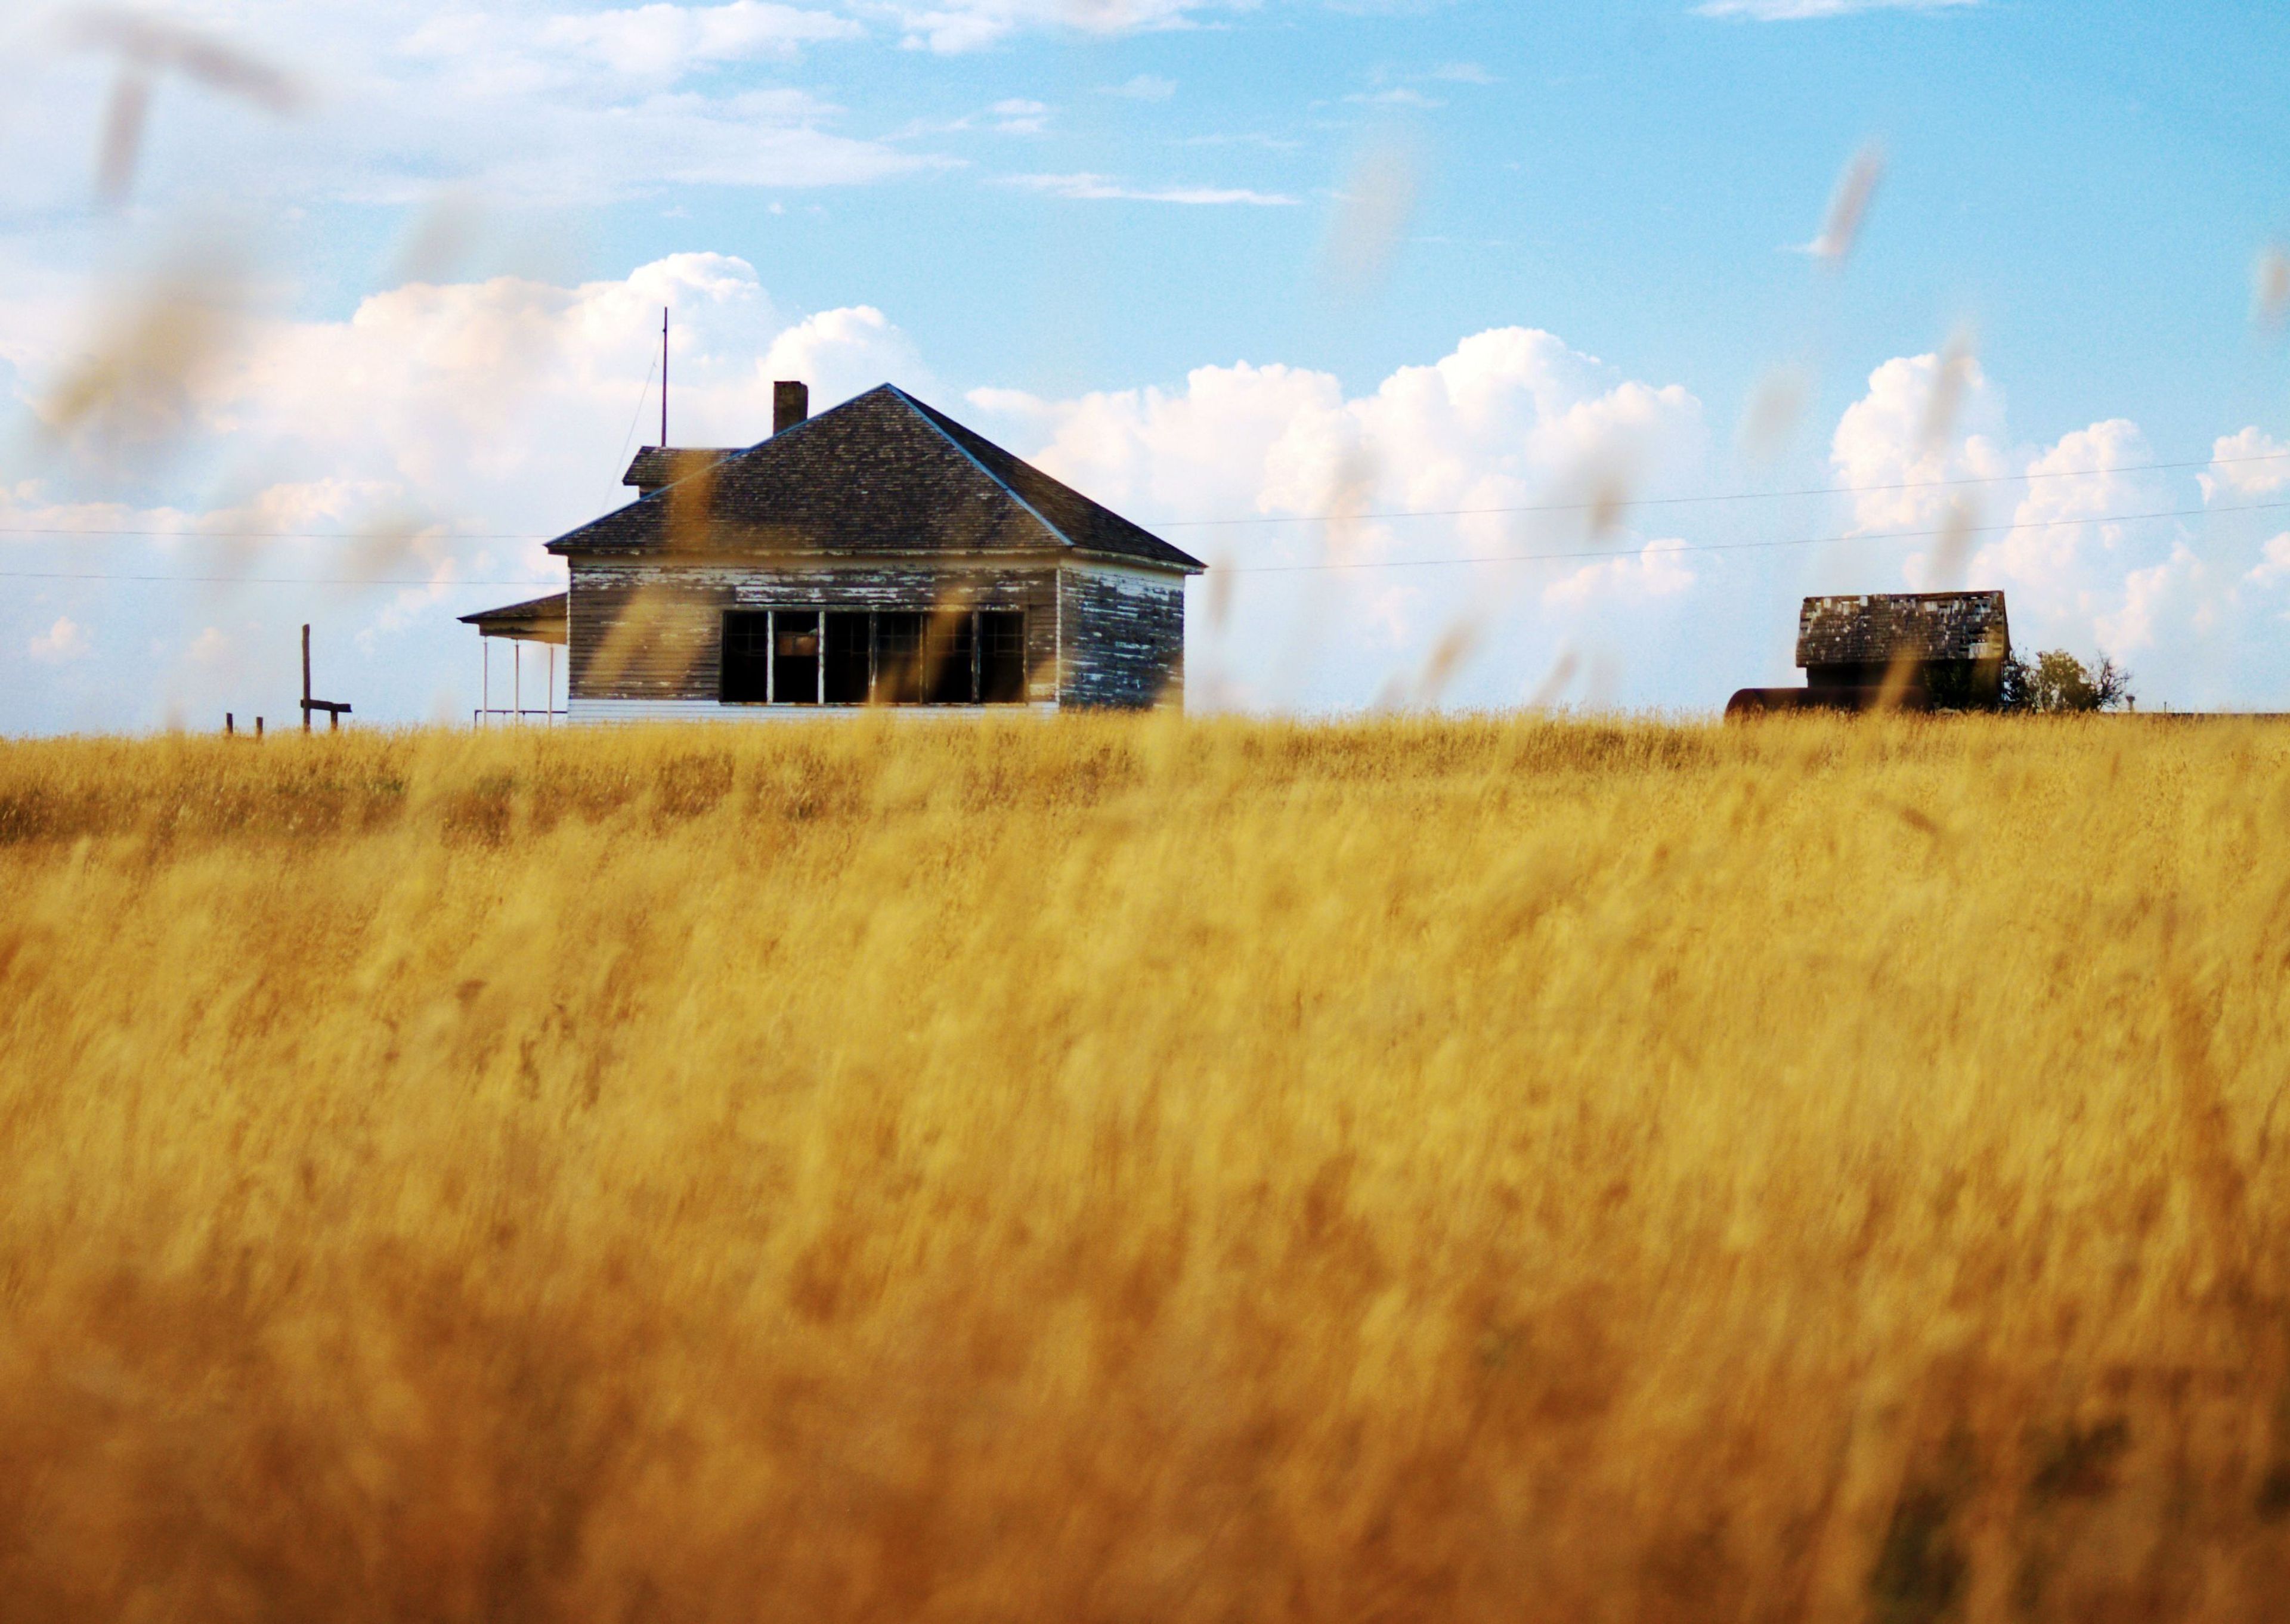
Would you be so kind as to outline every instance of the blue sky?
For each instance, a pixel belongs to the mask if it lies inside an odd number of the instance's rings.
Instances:
[[[18,22],[0,98],[0,730],[137,728],[283,708],[292,697],[293,627],[309,619],[360,718],[404,722],[467,712],[478,662],[459,614],[551,580],[536,540],[612,502],[661,300],[679,307],[674,438],[747,443],[767,430],[769,374],[806,375],[826,401],[891,376],[1234,573],[1194,589],[1195,705],[1328,711],[1380,703],[1713,708],[1742,683],[1784,680],[1799,595],[1942,584],[2004,587],[2018,642],[2117,653],[2150,703],[2290,708],[2290,421],[2269,253],[2289,238],[2290,17],[2264,6],[1788,0],[1550,5],[1158,0],[740,0],[720,4],[307,7],[221,0],[122,14],[52,6]],[[124,74],[148,78],[150,109],[119,196],[100,196],[98,152]],[[1842,252],[1811,254],[1855,156],[1877,181]]]

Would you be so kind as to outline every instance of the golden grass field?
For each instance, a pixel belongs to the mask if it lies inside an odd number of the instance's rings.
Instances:
[[[1785,721],[1743,728],[1479,720],[1295,726],[1151,719],[701,730],[32,742],[0,746],[0,1605],[8,1620],[2260,1620],[2290,1613],[2290,1193],[2279,1116],[2290,1060],[2290,730],[2130,720]]]

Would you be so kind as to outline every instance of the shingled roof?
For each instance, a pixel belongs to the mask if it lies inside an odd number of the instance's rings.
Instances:
[[[2010,652],[2004,594],[1997,591],[1806,597],[1803,602],[1796,664],[1806,668],[1829,665],[1886,663],[1902,658],[1933,660],[2002,660]]]
[[[742,448],[681,448],[647,446],[638,449],[621,482],[647,494],[687,476],[709,468],[726,459],[740,454]]]
[[[845,556],[1070,553],[1191,573],[1205,569],[1200,562],[892,386],[885,384],[548,543],[559,556],[747,555]]]

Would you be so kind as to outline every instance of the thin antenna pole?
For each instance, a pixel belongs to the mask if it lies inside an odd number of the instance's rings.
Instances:
[[[660,444],[664,451],[669,446],[668,425],[669,354],[669,309],[663,308],[662,332],[661,429]]]

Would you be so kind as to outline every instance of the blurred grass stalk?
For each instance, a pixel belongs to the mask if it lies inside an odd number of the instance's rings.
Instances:
[[[2254,1619],[2290,1592],[2289,1190],[2274,1137],[2290,1043],[2290,736],[2246,726],[1878,719],[1732,728],[1415,719],[1330,728],[1145,721],[402,736],[0,745],[0,1591],[8,1618],[243,1620]]]

